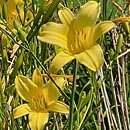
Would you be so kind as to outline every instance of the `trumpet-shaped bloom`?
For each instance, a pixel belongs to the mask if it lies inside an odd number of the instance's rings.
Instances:
[[[69,108],[67,105],[60,101],[57,101],[57,100],[60,95],[59,91],[58,90],[54,84],[50,81],[49,81],[45,84],[44,85],[42,75],[38,69],[36,69],[33,74],[32,79],[32,80],[29,79],[24,76],[20,75],[16,77],[15,82],[15,86],[17,91],[21,98],[27,102],[29,102],[19,106],[14,109],[14,118],[16,118],[29,114],[29,124],[32,130],[41,130],[48,121],[49,113],[47,112],[51,111],[63,113],[67,113],[69,112]],[[55,80],[56,84],[60,86],[62,90],[65,80],[62,78],[56,78]]]
[[[103,53],[102,49],[98,43],[97,42],[98,38],[105,33],[114,27],[114,23],[110,21],[106,21],[96,24],[100,13],[100,6],[97,2],[93,1],[89,1],[81,7],[77,15],[75,17],[74,15],[69,9],[65,7],[63,8],[58,12],[60,20],[61,20],[62,24],[58,24],[53,22],[50,22],[42,26],[41,33],[38,37],[40,41],[52,44],[57,45],[62,48],[63,48],[61,52],[59,52],[53,60],[51,65],[50,67],[50,71],[55,72],[55,73],[62,67],[70,61],[76,58],[79,62],[87,67],[93,71],[96,71],[103,63]]]

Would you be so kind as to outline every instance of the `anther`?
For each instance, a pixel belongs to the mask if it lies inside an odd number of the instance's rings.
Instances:
[[[83,36],[84,31],[83,33],[83,30],[81,32]]]
[[[84,41],[86,39],[87,35],[88,34],[84,34]]]

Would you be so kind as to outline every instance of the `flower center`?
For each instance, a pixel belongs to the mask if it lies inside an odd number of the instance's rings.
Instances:
[[[38,111],[44,111],[47,107],[47,103],[45,102],[45,98],[43,94],[38,94],[38,95],[34,97],[33,95],[31,104],[34,109]]]
[[[78,54],[83,52],[84,51],[89,47],[87,47],[90,31],[90,29],[85,30],[87,29],[83,29],[78,31],[70,30],[69,29],[68,36],[68,48],[70,52],[70,53],[74,54]]]

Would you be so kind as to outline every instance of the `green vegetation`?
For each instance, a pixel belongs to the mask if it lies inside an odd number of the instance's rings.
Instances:
[[[59,44],[57,38],[57,43],[49,44],[51,38],[48,38],[50,33],[45,25],[51,26],[47,23],[50,22],[61,23],[61,18],[62,14],[58,16],[58,11],[66,7],[70,9],[75,16],[83,5],[89,1],[85,0],[53,0],[53,2],[50,0],[13,0],[15,1],[8,0],[6,3],[4,0],[0,2],[0,130],[30,130],[29,120],[29,116],[27,115],[14,119],[14,115],[13,111],[19,106],[26,103],[16,89],[16,86],[24,86],[22,80],[16,82],[16,76],[23,75],[31,79],[33,73],[36,68],[40,70],[42,74],[37,73],[36,80],[34,83],[38,81],[36,84],[41,84],[38,75],[42,76],[45,85],[49,79],[61,95],[56,96],[60,102],[59,104],[59,109],[52,106],[53,111],[47,109],[46,114],[49,110],[49,117],[47,123],[43,120],[44,127],[43,130],[119,130],[130,130],[130,59],[129,50],[130,42],[130,24],[129,26],[130,19],[129,15],[130,9],[130,1],[126,0],[95,0],[98,4],[100,1],[101,11],[96,24],[105,21],[109,21],[109,23],[97,29],[97,33],[96,37],[90,30],[91,38],[87,38],[88,43],[84,46],[78,44],[80,38],[82,42],[85,38],[82,40],[83,36],[79,33],[71,37],[72,29],[73,28],[69,27],[70,38],[68,41],[72,40],[75,36],[78,40],[71,46],[66,46],[69,48],[58,47]],[[98,47],[89,52],[90,56],[81,58],[85,59],[85,63],[76,55],[89,49],[86,46],[90,44],[90,48],[92,43],[94,42],[98,43]],[[53,61],[56,55],[64,51],[70,53],[66,55],[72,56],[67,63],[63,63],[66,59],[60,59]],[[55,78],[64,79],[64,89],[62,89],[60,83],[57,84]],[[57,35],[61,30],[56,30],[54,28],[50,28],[52,34],[57,31]],[[37,111],[36,109],[42,100],[35,104],[33,108]],[[79,28],[78,23],[75,22],[75,28]],[[85,34],[90,29],[84,28]],[[35,95],[33,92],[32,96],[35,102]],[[82,26],[85,20],[90,21],[86,18],[81,23]],[[79,46],[79,50],[77,50],[75,43]],[[93,12],[93,8],[91,8],[89,13]],[[54,96],[53,94],[54,88],[52,88],[52,95]],[[48,102],[44,101],[46,107]],[[33,130],[40,130],[39,127]],[[50,97],[45,96],[49,100]],[[43,104],[39,107],[43,108]],[[61,102],[63,103],[60,109]],[[63,30],[62,33],[66,33]],[[99,56],[97,52],[100,52]],[[38,91],[41,91],[39,87]],[[51,91],[50,87],[48,91]],[[38,107],[38,113],[40,111]],[[69,110],[67,110],[69,105]],[[69,112],[69,114],[65,114]]]

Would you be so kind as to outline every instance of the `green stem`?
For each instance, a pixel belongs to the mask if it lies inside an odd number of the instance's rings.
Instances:
[[[26,47],[21,44],[20,44],[16,41],[15,40],[10,34],[1,28],[0,28],[4,34],[8,34],[7,35],[13,42],[17,44],[21,47],[23,48],[30,53],[31,53],[31,54],[33,57],[41,67],[50,79],[55,85],[63,96],[69,101],[70,101],[70,99],[62,90],[55,82],[52,77],[51,77],[49,73],[42,64],[33,52],[31,52],[28,42],[25,42],[27,46],[28,47]]]
[[[106,16],[107,12],[106,14],[107,8],[107,4],[108,0],[103,0],[103,4],[102,2],[103,5],[102,10],[103,20],[106,20]]]
[[[46,59],[47,53],[47,44],[46,43],[42,43],[41,46],[41,54],[42,64],[44,64]],[[55,56],[51,55],[51,58]]]
[[[79,125],[77,130],[81,130],[80,129],[86,117],[91,106],[92,104],[93,98],[92,94],[93,96],[93,86],[91,89],[91,95],[87,108],[81,121]]]
[[[73,118],[74,114],[73,116],[74,112],[74,100],[76,88],[76,82],[77,68],[77,61],[78,60],[74,59],[74,70],[73,77],[72,90],[70,102],[70,109],[69,122],[69,130],[73,130]]]
[[[91,76],[91,86],[92,86],[90,91],[91,91],[90,99],[88,105],[87,103],[87,108],[81,121],[77,129],[78,130],[80,130],[84,122],[89,110],[91,109],[93,102],[93,97],[95,96],[93,96],[95,84],[95,77],[93,76],[95,76],[93,72],[92,71],[90,78]]]
[[[58,5],[60,1],[61,0],[53,0],[52,4],[50,5],[46,12],[46,13],[43,18],[40,24],[38,26],[37,24],[38,22],[41,17],[39,17],[43,15],[39,12],[36,19],[34,23],[37,23],[35,24],[33,24],[33,26],[29,33],[27,37],[28,43],[29,43],[34,36],[37,36],[35,35],[39,32],[38,31],[42,25],[46,23],[47,21],[48,23],[48,21],[51,17],[53,13]]]
[[[33,57],[41,67],[50,79],[55,85],[63,96],[69,101],[70,101],[70,99],[62,90],[55,82],[48,72],[39,60],[31,51],[29,51]]]
[[[43,6],[45,6],[44,3],[42,3],[35,18],[33,23],[33,27],[32,25],[31,29],[28,34],[27,39],[29,39],[30,37],[31,34],[32,36],[32,32],[37,25],[39,21],[39,20],[43,14],[44,12],[45,7]],[[31,40],[32,39],[30,39],[30,40]]]

